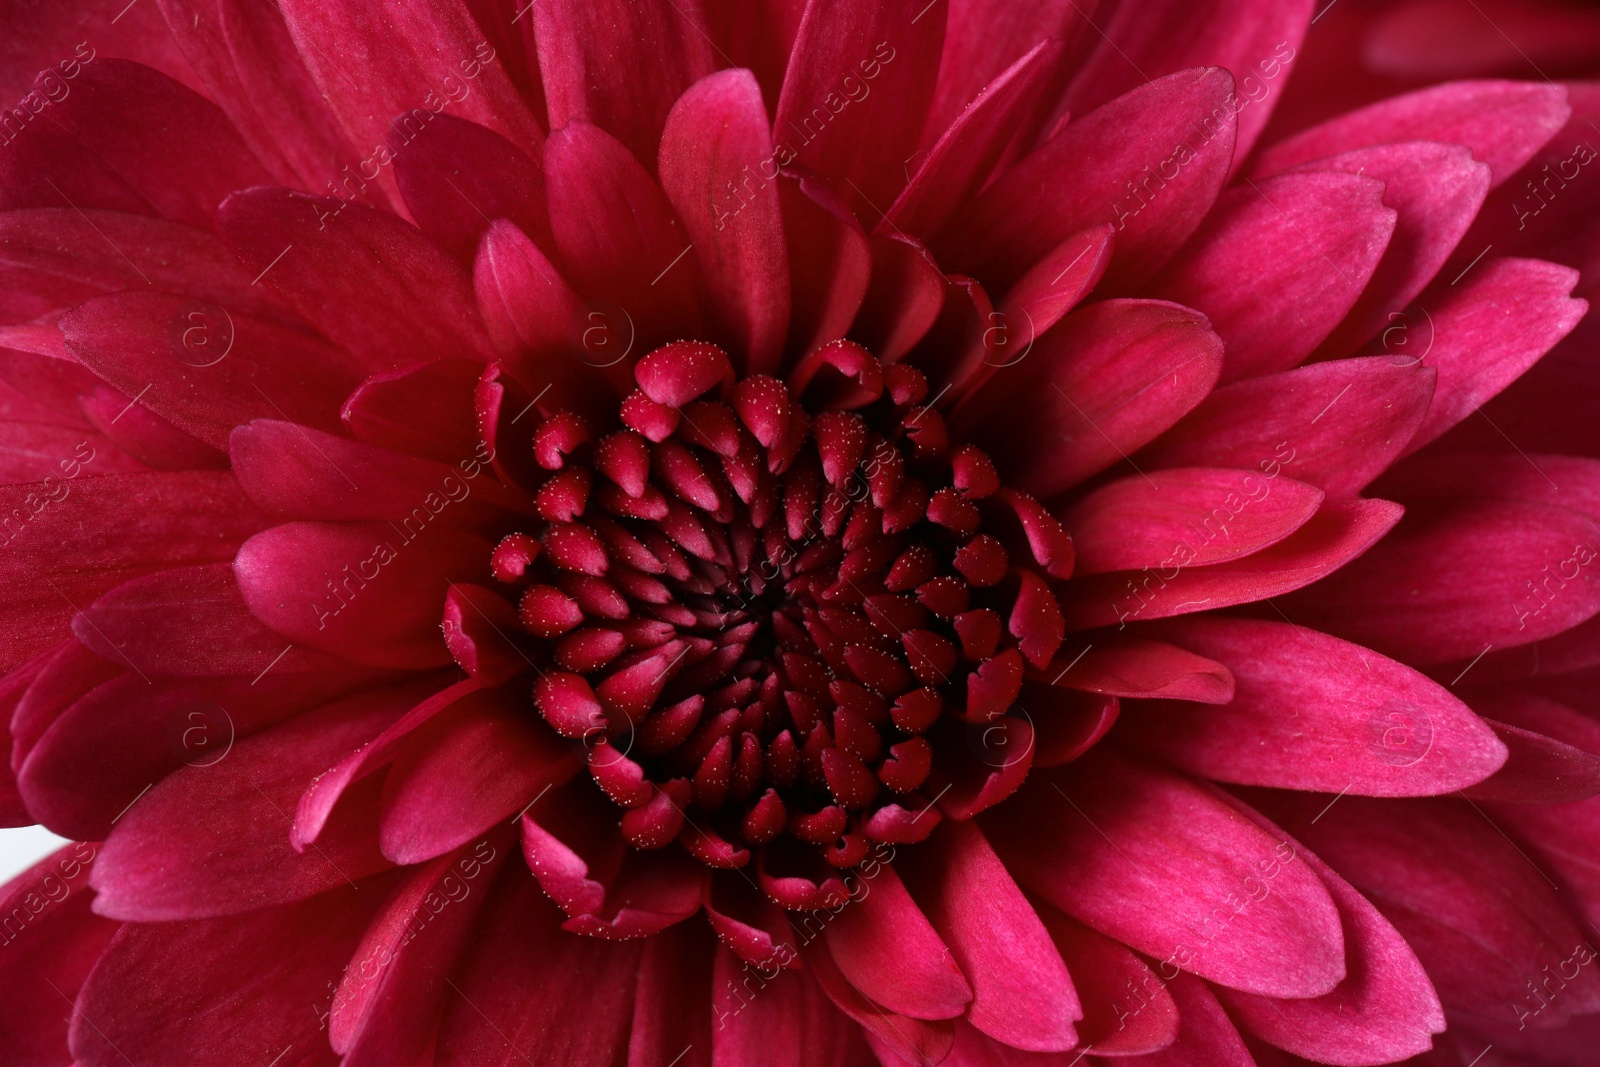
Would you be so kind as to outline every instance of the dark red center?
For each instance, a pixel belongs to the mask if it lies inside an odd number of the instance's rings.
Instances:
[[[496,577],[521,586],[520,621],[549,647],[533,696],[541,715],[561,734],[584,742],[592,778],[620,809],[623,837],[640,850],[680,843],[708,865],[743,866],[756,848],[777,861],[799,849],[841,869],[859,864],[873,841],[904,843],[926,838],[943,814],[968,815],[1014,789],[1027,769],[1028,723],[1010,714],[1027,670],[1046,667],[1062,641],[1064,623],[1046,576],[1070,551],[1058,526],[1031,499],[1004,489],[988,456],[971,445],[952,446],[923,374],[905,365],[883,366],[861,346],[841,340],[805,360],[787,383],[763,375],[738,380],[725,354],[711,345],[683,342],[658,350],[638,363],[638,389],[620,404],[618,427],[602,434],[570,412],[547,419],[534,436],[535,459],[552,474],[537,496],[546,527],[506,537],[493,554]],[[975,757],[1007,749],[1006,762]]]

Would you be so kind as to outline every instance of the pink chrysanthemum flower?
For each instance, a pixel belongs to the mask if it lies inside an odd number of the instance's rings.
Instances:
[[[14,1067],[678,1065],[1489,1065],[1589,1063],[1600,1028],[1600,446],[1593,322],[1580,325],[1600,250],[1600,87],[1481,79],[1426,87],[1315,124],[1270,118],[1306,48],[1311,3],[939,0],[150,0],[3,4],[0,75],[15,106],[0,116],[0,702],[9,723],[2,815],[76,839],[7,886],[0,907],[0,1058]],[[1547,2],[1525,24],[1591,25]],[[1539,38],[1581,67],[1583,44]]]

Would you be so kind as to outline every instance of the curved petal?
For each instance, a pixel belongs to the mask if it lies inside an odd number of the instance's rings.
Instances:
[[[1123,718],[1127,743],[1167,763],[1213,780],[1290,789],[1375,796],[1440,795],[1484,781],[1506,762],[1506,749],[1489,725],[1439,685],[1408,667],[1355,645],[1288,623],[1199,617],[1168,623],[1163,636],[1229,665],[1238,684],[1233,701],[1210,710],[1165,701],[1129,706]]]

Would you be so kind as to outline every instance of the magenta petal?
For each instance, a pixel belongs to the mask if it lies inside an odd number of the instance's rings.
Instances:
[[[376,735],[404,709],[395,692],[379,690],[334,703],[235,744],[225,758],[210,766],[186,766],[157,783],[116,822],[93,874],[97,912],[126,920],[163,921],[226,915],[303,899],[390,866],[376,847],[377,788],[353,790],[313,852],[297,853],[290,843],[291,811],[307,784],[342,754]]]
[[[1535,260],[1492,258],[1480,264],[1465,278],[1441,291],[1424,293],[1415,310],[1404,313],[1403,324],[1408,336],[1404,351],[1436,369],[1440,376],[1427,416],[1407,447],[1408,452],[1421,448],[1472,414],[1529,368],[1575,327],[1589,306],[1586,301],[1570,297],[1579,276],[1568,268]],[[1516,330],[1505,330],[1507,319],[1517,322]]]
[[[1586,938],[1544,875],[1484,811],[1460,802],[1434,799],[1387,801],[1344,797],[1318,818],[1328,801],[1316,796],[1277,794],[1265,810],[1303,841],[1378,907],[1416,952],[1447,1010],[1463,1011],[1514,1026],[1537,1014],[1540,1027],[1600,1009],[1600,978],[1590,968],[1578,967],[1558,996],[1545,1003],[1526,988],[1546,964],[1558,967]]]
[[[439,1032],[436,1063],[441,1067],[464,1067],[544,1061],[561,1064],[614,1064],[624,1059],[641,945],[572,936],[559,927],[560,912],[544,898],[525,868],[513,861],[503,869],[469,947],[451,979],[454,994],[447,997]],[[572,1025],[577,1019],[587,1019],[586,1025]]]
[[[1065,665],[1058,669],[1053,665],[1038,673],[1040,678],[1049,680],[1049,685],[1113,696],[1137,698],[1163,698],[1212,704],[1227,704],[1235,695],[1234,674],[1222,663],[1168,643],[1141,638],[1098,639],[1080,653],[1074,653]]]
[[[310,197],[281,188],[265,187],[233,193],[217,212],[217,227],[243,265],[323,333],[354,355],[369,374],[442,357],[487,360],[492,350],[479,317],[465,268],[424,234],[394,216],[333,197]],[[430,294],[425,304],[415,299],[418,292]]]
[[[662,139],[660,165],[662,186],[694,245],[720,325],[735,351],[746,355],[745,373],[771,373],[777,369],[789,323],[790,279],[771,134],[759,87],[748,71],[723,71],[699,82],[681,97],[668,116]]]
[[[1238,83],[1237,98],[1229,104],[1238,114],[1238,142],[1235,152],[1235,165],[1243,161],[1281,98],[1313,16],[1315,5],[1305,0],[1255,0],[1241,3],[1230,0],[1159,0],[1155,3],[1094,9],[1092,25],[1101,32],[1090,37],[1094,50],[1077,74],[1063,105],[1078,114],[1118,94],[1175,71],[1207,65],[1229,69]]]
[[[1106,285],[1122,292],[1150,277],[1195,230],[1215,200],[1232,162],[1237,116],[1233,106],[1234,77],[1216,67],[1175,73],[1134,89],[1073,122],[994,183],[938,237],[934,245],[953,267],[996,283],[1012,282],[1065,238],[1096,224],[1113,223],[1118,229],[1115,252]]]
[[[1475,709],[1485,716],[1510,752],[1507,762],[1496,774],[1466,791],[1470,797],[1519,803],[1565,804],[1600,794],[1600,726],[1588,716],[1543,697],[1493,689],[1473,692],[1471,699]]]
[[[1408,319],[1396,317],[1441,270],[1483,204],[1490,177],[1489,168],[1457,146],[1423,142],[1402,142],[1355,150],[1306,164],[1303,170],[1336,170],[1384,181],[1383,204],[1398,214],[1387,248],[1359,300],[1319,350],[1324,357],[1343,357],[1379,333],[1410,324]],[[1396,347],[1395,353],[1409,356],[1412,352]]]
[[[1534,504],[1483,503],[1417,507],[1391,536],[1342,572],[1338,583],[1306,593],[1297,605],[1284,607],[1291,617],[1413,663],[1438,663],[1474,657],[1490,646],[1501,648],[1525,644],[1555,635],[1600,612],[1600,582],[1592,575],[1594,529],[1591,519],[1567,509]],[[1457,574],[1472,574],[1470,583],[1452,579]]]
[[[825,934],[828,949],[841,974],[855,990],[889,1010],[918,1019],[942,1020],[962,1014],[973,997],[972,988],[948,947],[906,889],[894,867],[882,865],[869,875],[865,869],[860,876],[863,892],[835,915]]]
[[[1445,1021],[1436,992],[1410,946],[1375,906],[1316,855],[1302,846],[1296,849],[1296,856],[1321,878],[1338,908],[1345,937],[1348,976],[1336,989],[1320,997],[1305,999],[1269,998],[1220,987],[1216,992],[1243,1028],[1281,1048],[1320,1062],[1350,1064],[1386,1063],[1428,1051],[1432,1035],[1443,1031]],[[1241,803],[1238,808],[1270,832],[1281,832]]]
[[[110,1067],[125,1063],[222,1064],[253,1061],[269,1049],[314,1050],[327,1041],[322,1025],[331,987],[338,981],[373,914],[389,890],[389,880],[379,878],[354,886],[341,882],[329,893],[300,903],[256,909],[241,915],[182,924],[127,923],[120,929],[86,982],[72,1017],[70,1045],[77,1062],[88,1067]],[[248,992],[241,990],[239,961],[252,959]],[[184,1004],[183,1013],[151,1012],[147,1004]],[[306,1055],[291,1062],[307,1065],[332,1062]],[[139,997],[128,997],[129,989],[140,989]]]
[[[398,864],[407,865],[433,859],[508,820],[545,790],[573,776],[579,764],[564,742],[539,720],[528,720],[523,695],[503,688],[458,702],[405,738],[384,782],[380,834],[382,852]]]
[[[467,360],[437,360],[367,378],[345,401],[340,413],[344,430],[359,441],[446,463],[458,463],[482,456],[478,431],[473,415],[477,387],[483,367]],[[463,474],[473,469],[470,465],[463,467]]]
[[[1328,992],[1344,978],[1343,939],[1334,905],[1317,876],[1293,862],[1293,851],[1185,779],[1128,757],[1110,754],[1103,744],[1080,760],[1029,783],[1002,819],[986,820],[983,827],[1018,880],[1052,904],[1146,954],[1223,985],[1268,995],[1306,997]],[[1237,898],[1245,879],[1257,877],[1271,866],[1273,893],[1249,907],[1240,907]],[[1216,907],[1231,917],[1225,935],[1209,927]]]
[[[116,585],[166,567],[224,562],[232,558],[237,547],[265,522],[230,475],[210,471],[115,475],[0,488],[0,513],[31,516],[0,559],[0,588],[4,588],[5,624],[0,630],[0,662],[11,667],[56,644],[75,604],[86,604]]]
[[[347,355],[304,333],[212,303],[152,292],[128,291],[91,299],[63,316],[60,326],[68,348],[84,366],[129,398],[136,397],[158,415],[212,447],[226,449],[229,430],[254,418],[279,417],[327,430],[336,429],[340,401],[359,381],[362,372]]]
[[[105,58],[84,65],[61,104],[51,109],[50,117],[138,192],[159,215],[193,226],[208,227],[218,205],[231,191],[268,181],[268,176],[220,109],[205,98],[149,67],[119,59]],[[194,167],[194,146],[203,143],[213,155],[213,166]]]
[[[1061,40],[1051,37],[1039,42],[986,85],[943,132],[912,173],[906,187],[887,210],[878,228],[897,227],[923,237],[936,233],[963,201],[979,191],[1019,132],[1017,127],[1037,123],[1042,101],[1061,62],[1064,50]],[[955,44],[948,41],[947,51]]]
[[[278,7],[235,3],[231,0],[156,0],[173,40],[215,101],[279,184],[318,190],[334,178],[337,164],[357,157],[296,50]],[[283,115],[296,115],[300,121],[280,121]]]
[[[773,123],[780,162],[797,161],[810,169],[843,178],[866,208],[863,217],[875,217],[887,210],[906,181],[905,161],[914,151],[932,98],[946,30],[947,9],[928,10],[917,0],[893,0],[867,5],[830,0],[809,0],[797,34]]]
[[[0,978],[9,994],[0,1004],[0,1055],[16,1067],[54,1067],[61,1062],[71,1014],[62,998],[73,999],[118,925],[91,913],[87,875],[99,849],[92,843],[74,843],[57,850],[12,879],[0,899],[0,914],[7,916],[0,954]]]
[[[862,1028],[836,1008],[811,974],[803,970],[783,970],[771,979],[745,968],[730,950],[718,948],[711,987],[712,1009],[716,1022],[712,1029],[713,1062],[718,1065],[769,1064],[773,1067],[871,1067],[879,1063],[864,1041]]]
[[[1069,628],[1084,628],[1163,618],[1263,600],[1302,588],[1345,566],[1372,547],[1399,522],[1404,509],[1388,500],[1361,499],[1326,502],[1310,522],[1277,544],[1238,561],[1184,569],[1177,553],[1158,568],[1093,576],[1067,584],[1062,602]]]
[[[1557,85],[1532,82],[1483,81],[1451,83],[1399,96],[1338,117],[1263,150],[1252,171],[1256,176],[1271,175],[1329,156],[1361,148],[1404,141],[1429,141],[1459,144],[1469,148],[1475,158],[1491,166],[1495,184],[1505,181],[1561,128],[1570,113],[1565,91]]]
[[[867,293],[873,268],[871,248],[860,223],[820,177],[803,175],[782,175],[780,189],[786,240],[790,249],[792,293],[791,310],[791,347],[803,355],[846,334]]]
[[[455,528],[478,528],[495,519],[504,519],[507,509],[531,513],[532,505],[521,494],[485,474],[469,452],[461,454],[459,466],[418,458],[285,421],[261,418],[234,429],[228,443],[235,474],[250,497],[270,514],[280,519],[391,520],[399,536],[410,541],[434,524]]]
[[[1166,702],[1130,705],[1123,716],[1127,743],[1169,764],[1213,780],[1300,790],[1379,796],[1438,795],[1481,782],[1505,763],[1505,748],[1490,727],[1436,683],[1408,667],[1332,637],[1282,622],[1192,618],[1168,624],[1164,636],[1229,665],[1238,685],[1233,701],[1213,709]]]
[[[1147,1067],[1256,1067],[1257,1061],[1251,1055],[1228,1013],[1217,999],[1231,992],[1224,987],[1213,987],[1190,974],[1178,972],[1167,985],[1180,1016],[1178,1038],[1169,1047],[1131,1061]]]
[[[897,1014],[867,997],[841,972],[824,942],[807,946],[802,953],[806,968],[839,1010],[859,1024],[868,1042],[877,1053],[879,1061],[894,1063],[895,1056],[914,1064],[942,1062],[953,1044],[953,1024],[947,1020],[925,1021]]]
[[[389,143],[394,153],[395,179],[412,217],[421,230],[459,258],[470,259],[490,221],[505,218],[548,248],[550,237],[543,174],[538,164],[514,144],[483,126],[442,114],[413,144],[402,132],[403,127],[390,126]]]
[[[1325,497],[1315,486],[1287,479],[1268,481],[1260,471],[1213,468],[1174,468],[1121,479],[1094,491],[1060,516],[1076,550],[1075,575],[1160,566],[1176,545],[1189,544],[1194,549],[1184,565],[1201,565],[1241,558],[1284,539],[1312,518]]]
[[[1310,354],[1350,311],[1380,262],[1395,226],[1397,214],[1382,203],[1383,184],[1372,177],[1308,170],[1235,188],[1223,194],[1199,231],[1149,287],[1148,292],[1204,312],[1227,347],[1222,381],[1290,369]]]
[[[1043,925],[974,822],[951,822],[924,846],[897,858],[912,891],[971,984],[974,996],[964,1015],[975,1027],[1013,1047],[1043,1051],[1070,1049],[1078,1042],[1072,1023],[1083,1016],[1072,981]]]
[[[1198,466],[1229,466],[1260,472],[1257,483],[1268,488],[1280,474],[1324,489],[1332,499],[1352,495],[1364,487],[1395,459],[1426,416],[1437,372],[1400,359],[1364,357],[1316,364],[1234,383],[1216,390],[1170,432],[1138,457],[1141,467]]]
[[[447,996],[446,978],[488,897],[498,869],[508,854],[509,832],[469,844],[411,872],[367,927],[334,996],[327,1019],[328,1043],[343,1056],[340,1067],[382,1067],[419,1062],[434,1038],[438,1012]]]
[[[584,297],[618,304],[603,324],[616,334],[618,346],[639,333],[635,359],[655,345],[695,334],[698,315],[696,259],[686,256],[692,242],[677,222],[661,188],[623,143],[599,127],[575,119],[553,133],[546,147],[545,166],[553,231],[562,262],[573,285]]]
[[[146,286],[226,305],[234,311],[281,318],[289,315],[280,302],[259,288],[250,289],[250,276],[222,244],[209,232],[160,218],[110,211],[78,212],[65,207],[0,212],[0,277],[5,283],[0,312],[5,321],[22,323],[72,306],[92,296]]]
[[[1062,491],[1133,453],[1200,403],[1213,386],[1222,362],[1222,344],[1199,313],[1162,301],[1112,300],[1081,307],[1041,340],[1027,359],[1001,370],[956,409],[951,418],[952,428],[973,438],[1005,471],[1011,485],[1043,498]]]
[[[598,126],[617,138],[640,160],[654,162],[668,111],[685,90],[717,67],[699,4],[686,8],[669,0],[554,0],[530,12],[538,48],[538,63],[548,106],[549,127],[553,132],[576,120]]]
[[[304,649],[285,650],[285,640],[249,613],[230,563],[216,563],[199,566],[169,568],[125,583],[106,593],[74,617],[72,629],[82,643],[108,660],[146,674],[176,676],[255,675],[269,667],[281,675],[311,670],[346,669],[350,665]]]
[[[373,666],[409,669],[442,665],[451,659],[438,628],[446,590],[450,580],[487,582],[490,545],[476,536],[432,526],[413,537],[381,523],[290,523],[262,532],[241,547],[234,565],[246,602],[259,619],[292,640]]]
[[[421,135],[432,116],[449,106],[456,115],[492,129],[526,151],[536,150],[543,133],[511,79],[507,64],[511,57],[498,55],[475,22],[468,0],[435,0],[429,3],[409,3],[389,11],[384,20],[375,20],[356,2],[313,3],[306,0],[283,0],[279,5],[301,56],[353,143],[366,148],[384,143],[395,119],[409,140]]]
[[[1083,1003],[1084,1018],[1077,1028],[1081,1042],[1111,1056],[1143,1055],[1172,1046],[1181,1027],[1178,1009],[1165,981],[1128,947],[1081,924],[1044,902],[1034,904],[1073,977]],[[1171,965],[1165,965],[1161,975],[1170,973]]]

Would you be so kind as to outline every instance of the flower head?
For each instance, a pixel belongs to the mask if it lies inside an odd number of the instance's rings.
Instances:
[[[77,839],[10,884],[0,914],[0,1046],[14,1064],[881,1064],[1434,1062],[1571,1063],[1600,1010],[1597,882],[1600,456],[1584,417],[1597,380],[1583,343],[1598,189],[1593,85],[1481,80],[1426,87],[1311,125],[1305,100],[1272,117],[1309,42],[1310,4],[998,5],[978,0],[680,4],[664,0],[361,4],[166,0],[101,16],[85,2],[0,15],[26,36],[4,63],[21,103],[0,120],[1,702],[10,723],[4,816]]]

